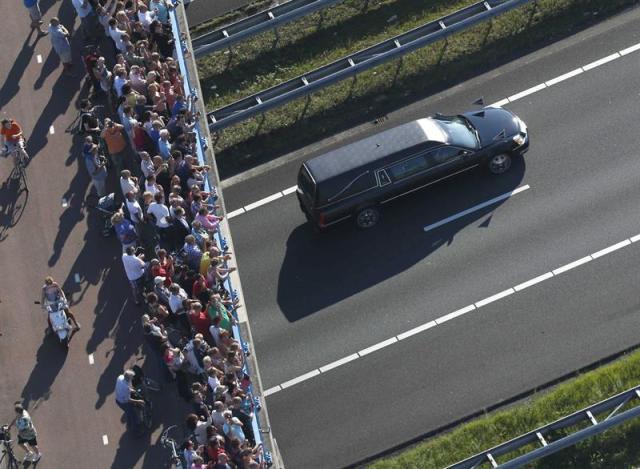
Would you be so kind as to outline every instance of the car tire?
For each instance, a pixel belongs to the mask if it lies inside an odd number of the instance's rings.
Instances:
[[[497,175],[502,174],[506,172],[510,169],[512,162],[512,157],[507,153],[500,153],[490,158],[488,162],[488,168],[491,173]]]
[[[377,224],[380,218],[380,213],[378,209],[374,207],[367,207],[358,211],[355,217],[356,224],[358,228],[363,229],[367,229],[371,228]]]

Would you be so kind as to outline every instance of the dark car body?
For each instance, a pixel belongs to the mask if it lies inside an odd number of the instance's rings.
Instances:
[[[357,225],[362,228],[373,226],[378,220],[378,206],[405,195],[483,164],[488,165],[492,172],[498,174],[509,169],[512,157],[524,154],[530,145],[526,124],[507,109],[488,107],[480,110],[456,116],[437,116],[415,120],[384,131],[308,160],[302,164],[298,176],[297,196],[301,207],[310,223],[321,229],[348,218],[355,217]]]

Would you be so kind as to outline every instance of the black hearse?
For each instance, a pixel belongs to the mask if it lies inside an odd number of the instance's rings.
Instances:
[[[353,216],[358,227],[369,228],[375,225],[380,217],[378,206],[394,199],[468,170],[479,165],[486,165],[493,174],[501,174],[509,169],[513,157],[525,153],[529,146],[527,127],[521,119],[511,112],[501,108],[488,107],[481,110],[454,116],[437,115],[433,117],[418,119],[384,131],[313,158],[303,163],[298,176],[297,195],[302,209],[310,223],[321,229]]]

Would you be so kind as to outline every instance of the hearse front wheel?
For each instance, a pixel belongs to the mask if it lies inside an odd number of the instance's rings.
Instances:
[[[489,169],[492,174],[500,174],[504,173],[510,169],[511,163],[511,156],[506,153],[502,153],[492,157],[489,161],[488,166]]]
[[[367,229],[371,228],[376,225],[380,218],[380,214],[377,208],[373,207],[368,207],[359,211],[356,216],[356,224],[358,228],[363,229]]]

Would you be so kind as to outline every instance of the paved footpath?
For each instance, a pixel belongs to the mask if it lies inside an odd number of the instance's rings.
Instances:
[[[20,0],[6,0],[0,34],[4,52],[0,56],[0,115],[13,117],[21,123],[28,139],[28,150],[32,158],[26,170],[29,193],[22,185],[8,179],[13,161],[0,158],[0,265],[3,272],[0,293],[0,367],[3,371],[0,383],[0,422],[10,422],[14,417],[13,402],[22,400],[32,415],[43,455],[39,469],[71,467],[80,458],[97,468],[163,467],[167,451],[157,446],[158,436],[166,424],[179,423],[184,411],[171,386],[153,401],[157,410],[152,434],[136,440],[123,432],[122,413],[114,403],[113,388],[117,376],[141,354],[142,333],[139,321],[140,311],[130,303],[117,240],[100,236],[96,216],[82,205],[90,180],[78,156],[79,142],[64,131],[77,115],[77,101],[88,94],[82,79],[61,76],[62,69],[47,37],[41,38],[30,32],[28,15]],[[46,318],[35,304],[44,278],[48,273],[64,286],[72,300],[72,308],[83,328],[74,336],[68,353],[50,337],[45,339]],[[70,31],[79,24],[70,1],[40,0],[45,20],[57,15]],[[80,39],[74,32],[73,45],[78,73],[82,67],[79,55]],[[22,449],[15,450],[21,458]]]

